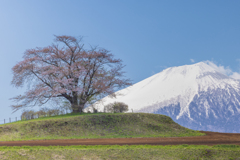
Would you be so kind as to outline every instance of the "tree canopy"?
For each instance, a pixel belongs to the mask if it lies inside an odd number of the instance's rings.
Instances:
[[[11,84],[16,87],[21,87],[28,83],[29,89],[24,94],[12,98],[13,101],[19,103],[16,105],[11,105],[12,109],[15,111],[25,107],[41,106],[51,100],[58,101],[64,99],[70,102],[73,112],[82,112],[83,109],[86,103],[93,100],[97,100],[103,96],[108,95],[114,96],[115,89],[124,87],[130,85],[130,80],[125,78],[122,70],[124,66],[121,59],[115,59],[113,55],[108,50],[101,48],[84,49],[84,46],[81,42],[81,38],[78,38],[70,36],[55,36],[55,43],[49,46],[41,48],[41,47],[26,50],[23,57],[23,60],[18,63],[12,68],[13,74],[13,78]]]

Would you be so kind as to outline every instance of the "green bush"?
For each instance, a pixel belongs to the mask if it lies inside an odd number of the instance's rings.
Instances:
[[[104,107],[104,112],[115,113],[120,113],[127,112],[128,110],[128,105],[122,102],[113,102],[115,103],[111,103],[105,106]]]

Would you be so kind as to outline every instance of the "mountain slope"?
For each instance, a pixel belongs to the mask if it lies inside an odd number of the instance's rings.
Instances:
[[[163,114],[167,115],[183,126],[188,127],[193,129],[226,132],[240,132],[239,122],[240,108],[240,85],[239,80],[231,78],[219,72],[206,63],[202,62],[191,65],[187,65],[178,67],[172,67],[165,70],[127,88],[116,92],[119,95],[115,98],[106,97],[102,99],[102,102],[94,104],[94,105],[98,110],[103,111],[104,105],[117,101],[125,103],[129,105],[129,109],[133,109],[134,112],[141,112]]]

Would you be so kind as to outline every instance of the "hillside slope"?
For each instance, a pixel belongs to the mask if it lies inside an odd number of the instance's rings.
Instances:
[[[48,119],[23,121],[21,122],[3,125],[0,125],[0,141],[24,140],[51,139],[62,139],[85,138],[110,138],[133,137],[171,137],[194,136],[204,135],[197,131],[191,130],[181,126],[173,121],[171,118],[164,115],[155,114],[139,113],[126,113],[124,114],[96,114],[82,115],[70,117],[62,118],[56,118]]]

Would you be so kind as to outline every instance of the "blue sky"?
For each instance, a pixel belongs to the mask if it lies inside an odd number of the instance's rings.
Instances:
[[[13,88],[10,84],[12,77],[12,73],[11,68],[18,62],[22,60],[23,53],[27,49],[46,46],[52,44],[55,35],[59,35],[84,36],[84,44],[98,45],[111,51],[117,58],[121,58],[125,66],[126,76],[131,79],[136,83],[168,67],[184,65],[208,60],[215,63],[219,67],[231,74],[239,76],[240,66],[240,1],[236,0],[227,1],[223,0],[204,0],[200,1],[184,0],[113,0],[73,0],[69,1],[63,0],[43,0],[39,1],[25,0],[2,0],[0,3],[0,45],[0,72],[1,76],[0,81],[0,85],[1,91],[0,120],[6,118],[18,116],[22,113],[20,111],[12,115],[10,107],[12,103],[9,98],[23,93],[25,88],[19,89]]]

